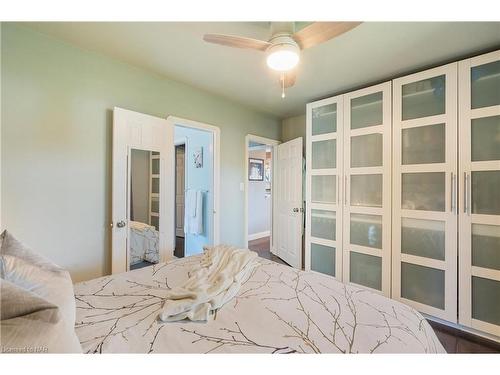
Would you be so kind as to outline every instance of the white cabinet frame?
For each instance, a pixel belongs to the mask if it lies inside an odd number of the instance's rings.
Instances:
[[[339,185],[344,185],[343,214],[343,281],[346,283],[355,284],[350,282],[350,258],[351,252],[355,252],[380,257],[381,261],[381,290],[372,289],[365,286],[361,286],[390,297],[391,287],[391,149],[391,130],[392,126],[391,111],[391,82],[386,82],[381,84],[355,91],[344,95],[344,149],[343,154],[344,158],[343,182]],[[378,215],[382,217],[382,248],[380,249],[350,244],[350,219],[351,213],[358,214]],[[376,167],[351,167],[351,137],[369,134],[383,134],[382,166]],[[350,195],[351,175],[382,174],[382,207],[350,206],[351,199]],[[382,125],[370,126],[357,129],[351,129],[351,100],[357,98],[382,91]]]
[[[392,255],[393,259],[392,270],[393,279],[392,286],[392,298],[404,302],[420,311],[451,322],[457,322],[457,183],[457,62],[428,70],[393,80],[393,170],[392,235]],[[402,177],[403,173],[413,172],[445,172],[445,208],[444,212],[402,209],[401,199]],[[433,220],[445,222],[445,261],[401,253],[401,242],[402,218]],[[404,129],[445,123],[445,163],[438,163],[402,165],[402,133]],[[408,299],[401,297],[401,262],[437,269],[445,271],[444,280],[444,310]],[[407,120],[402,120],[402,87],[407,84],[435,77],[445,75],[445,113],[443,114]]]
[[[311,270],[311,243],[327,246],[335,248],[335,276],[340,282],[342,279],[342,205],[343,189],[341,181],[342,177],[343,157],[342,131],[343,131],[343,96],[337,96],[307,104],[306,131],[306,218],[305,241],[305,260],[304,264],[306,270]],[[335,241],[319,238],[311,237],[311,212],[316,209],[321,210],[335,211],[336,215],[336,228]],[[319,175],[336,175],[336,196],[335,203],[330,204],[322,203],[312,203],[312,196],[311,192],[312,182],[312,176]],[[336,139],[336,168],[332,169],[312,169],[312,146],[314,142],[322,141]],[[336,103],[336,120],[337,128],[335,133],[329,133],[312,136],[312,115],[313,109]]]
[[[459,324],[495,335],[500,337],[500,326],[472,318],[472,276],[500,281],[500,270],[472,266],[472,224],[500,225],[500,215],[491,215],[471,214],[471,179],[473,171],[500,170],[500,161],[471,161],[471,120],[481,118],[500,115],[500,105],[475,109],[471,109],[471,69],[477,66],[500,60],[500,50],[462,61],[459,64],[459,143],[460,147],[459,176],[460,184],[459,205],[459,220],[460,224],[459,241]]]

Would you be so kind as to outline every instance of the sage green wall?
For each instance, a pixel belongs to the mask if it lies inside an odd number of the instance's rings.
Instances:
[[[304,146],[305,146],[306,130],[306,114],[283,119],[282,124],[282,141],[285,142],[294,139],[298,137],[302,137]]]
[[[281,123],[278,118],[252,110],[226,99],[109,58],[83,50],[17,25],[3,23],[1,36],[2,128],[1,146],[2,168],[2,226],[10,230],[23,241],[70,271],[75,281],[93,278],[110,273],[110,208],[111,186],[112,108],[116,106],[161,117],[173,115],[211,124],[221,128],[221,242],[243,245],[244,222],[243,217],[244,193],[239,190],[239,183],[244,181],[245,162],[244,157],[245,135],[250,133],[279,140],[281,133]]]

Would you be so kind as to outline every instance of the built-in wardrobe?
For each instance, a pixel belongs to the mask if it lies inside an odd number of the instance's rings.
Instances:
[[[364,287],[405,303],[430,316],[500,338],[500,50],[413,74],[367,88],[307,104],[306,250],[305,269],[330,275],[344,282]]]

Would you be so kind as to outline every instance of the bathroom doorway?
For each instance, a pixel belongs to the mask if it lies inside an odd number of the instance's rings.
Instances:
[[[186,187],[185,182],[186,147],[186,139],[175,141],[175,240],[175,245],[174,256],[181,258],[185,256],[185,236],[184,229],[185,207],[185,191]]]
[[[170,117],[167,119],[174,128],[174,138],[175,160],[174,229],[175,247],[174,256],[181,258],[202,253],[204,246],[211,246],[219,243],[218,195],[219,185],[219,128],[189,120]]]

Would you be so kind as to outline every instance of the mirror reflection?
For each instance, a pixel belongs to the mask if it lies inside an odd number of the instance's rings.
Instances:
[[[159,262],[159,223],[160,175],[160,152],[135,149],[131,149],[131,153],[129,171],[130,171],[129,204],[129,256],[128,260],[130,269],[135,269],[144,267]]]

